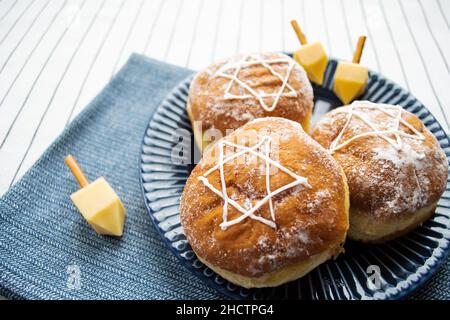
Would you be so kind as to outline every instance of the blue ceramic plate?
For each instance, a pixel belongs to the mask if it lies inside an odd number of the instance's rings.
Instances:
[[[434,216],[422,226],[400,238],[381,245],[363,245],[348,240],[345,246],[346,252],[337,259],[321,265],[301,279],[275,288],[259,289],[244,289],[228,282],[201,263],[196,257],[185,238],[180,221],[179,203],[184,185],[194,165],[174,164],[171,160],[171,155],[174,145],[184,144],[190,151],[195,149],[193,141],[181,141],[174,132],[178,130],[191,131],[191,126],[186,113],[186,104],[191,77],[178,84],[161,104],[150,121],[143,140],[140,170],[143,193],[150,216],[162,238],[170,249],[180,260],[182,264],[208,284],[230,298],[261,299],[399,299],[409,294],[427,281],[445,260],[449,252],[450,230],[450,182],[439,203]],[[382,103],[398,104],[419,117],[425,125],[435,136],[449,159],[450,155],[450,143],[448,137],[432,114],[411,94],[377,73],[370,72],[370,79],[365,93],[361,99]],[[314,86],[315,104],[313,122],[322,114],[341,104],[330,88],[337,61],[331,60],[327,69],[323,86]],[[379,267],[378,287],[370,284],[376,284],[377,270],[372,265]]]

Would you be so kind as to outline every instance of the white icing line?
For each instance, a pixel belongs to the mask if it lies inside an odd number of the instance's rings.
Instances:
[[[234,73],[232,78],[237,78],[238,75],[242,66],[242,64],[240,64],[239,67],[237,67]],[[229,93],[230,89],[231,90],[233,83],[233,81],[230,81],[227,86],[226,91],[225,89],[225,93]],[[243,57],[242,61],[246,60],[245,59],[245,57]]]
[[[286,82],[288,81],[284,81],[281,86],[277,96],[273,103],[271,108],[270,111],[273,111],[278,103],[279,100],[284,90],[288,83]],[[291,63],[287,72],[286,79],[289,77],[294,65],[295,64]]]
[[[250,148],[242,146],[238,146],[238,148],[240,148],[245,149],[228,157],[223,160],[224,162],[228,162],[240,156],[250,150],[255,150],[259,148],[264,142],[264,140],[260,140],[262,141]],[[208,170],[204,175],[205,177],[209,175],[211,173],[219,168],[220,164],[218,163],[213,167]],[[236,145],[232,145],[230,146],[236,147]],[[223,141],[221,141],[219,142],[223,144]],[[220,147],[221,147],[220,143],[219,146]],[[231,143],[227,144],[230,145],[230,144]]]
[[[405,137],[423,141],[425,138],[422,134],[406,121],[402,117],[403,110],[401,106],[387,105],[382,106],[374,104],[356,102],[351,104],[348,108],[344,108],[336,110],[336,113],[347,113],[348,117],[342,129],[336,138],[332,142],[329,149],[331,153],[332,153],[346,146],[355,140],[368,136],[376,136],[383,139],[392,145],[398,150],[402,148],[402,141],[401,137]],[[378,110],[395,119],[395,123],[394,128],[390,130],[380,130],[371,120],[366,118],[364,115],[356,111],[356,109],[361,109]],[[356,135],[340,144],[338,144],[342,138],[343,134],[348,127],[353,116],[357,117],[365,123],[372,131],[363,133]],[[414,136],[399,130],[401,123],[414,132]],[[398,112],[394,114],[388,111],[388,109],[393,109]],[[396,139],[391,139],[387,134],[393,134]]]
[[[223,66],[216,72],[215,76],[223,77],[231,80],[230,81],[227,86],[224,93],[224,99],[247,99],[253,96],[258,100],[262,108],[269,112],[274,110],[282,96],[291,97],[297,97],[297,92],[288,82],[291,73],[294,66],[294,62],[284,58],[262,60],[260,55],[248,55],[236,63],[228,63]],[[266,68],[275,76],[279,79],[282,83],[278,92],[269,94],[262,92],[257,92],[243,81],[239,79],[239,73],[242,68],[256,64],[260,64]],[[274,70],[271,66],[271,64],[286,63],[288,66],[287,72],[284,77]],[[237,95],[230,93],[230,91],[234,83],[238,83],[241,95]],[[268,98],[271,97],[275,98],[271,106],[269,106],[264,102],[264,98]],[[251,94],[244,94],[241,89],[245,89]],[[226,73],[227,71],[235,69],[232,74]],[[290,91],[286,93],[283,92],[287,87]],[[249,61],[248,59],[254,59]]]
[[[199,177],[200,182],[201,181],[208,187],[217,195],[222,198],[222,192],[216,188],[211,184],[209,182],[206,177]],[[268,220],[263,217],[259,216],[255,216],[253,213],[248,216],[251,218],[257,220],[266,224],[274,228],[276,228],[276,224],[272,221]],[[246,210],[235,201],[231,199],[228,199],[228,203],[229,203],[235,207],[238,211],[244,214],[245,214],[249,211]],[[224,228],[221,223],[221,228],[226,229],[227,227]]]
[[[261,222],[273,228],[276,228],[275,219],[275,211],[273,207],[272,197],[292,187],[302,184],[306,187],[310,187],[307,178],[299,176],[272,159],[270,159],[270,148],[271,140],[270,136],[264,136],[259,143],[252,147],[248,147],[232,143],[222,139],[218,144],[219,150],[219,162],[213,167],[198,178],[205,185],[224,200],[221,228],[225,230],[229,226],[236,224],[247,218],[250,218]],[[248,211],[232,199],[228,197],[224,172],[224,164],[246,153],[246,151],[260,158],[265,161],[265,171],[266,189],[267,195],[262,199],[258,201]],[[274,191],[270,190],[270,165],[273,165],[282,171],[286,173],[295,179],[294,181],[281,187]],[[218,190],[208,181],[207,176],[219,168],[222,191]],[[272,221],[260,216],[253,214],[267,202],[269,202],[269,207]],[[228,210],[228,204],[231,205],[243,215],[229,221],[227,216]],[[233,147],[240,151],[224,159],[224,147],[227,145]],[[255,151],[260,148],[264,144],[265,154]]]
[[[265,161],[266,165],[266,190],[267,194],[269,194],[271,193],[270,186],[270,164],[268,160],[270,153],[270,140],[268,144],[267,142],[265,145],[265,153],[266,157]],[[273,206],[272,198],[270,198],[269,201],[269,207],[271,215],[272,220],[275,221],[275,216]]]

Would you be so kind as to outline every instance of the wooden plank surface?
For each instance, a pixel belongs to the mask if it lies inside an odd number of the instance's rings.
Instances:
[[[358,35],[365,33],[368,39],[362,61],[372,69],[380,72],[408,89],[429,108],[448,132],[450,116],[450,0],[189,0],[42,0],[0,0],[0,195],[21,177],[65,127],[101,89],[125,62],[132,52],[142,53],[154,58],[194,69],[201,69],[213,61],[239,52],[269,50],[294,50],[298,45],[289,25],[290,19],[295,18],[300,22],[310,41],[321,41],[332,56],[350,60]]]

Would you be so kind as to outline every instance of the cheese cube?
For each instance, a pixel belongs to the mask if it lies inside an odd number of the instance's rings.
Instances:
[[[368,68],[359,64],[343,62],[339,62],[335,73],[334,80],[333,89],[335,93],[344,104],[348,104],[356,98],[362,94],[363,94],[368,80]]]
[[[304,45],[294,53],[294,59],[304,68],[307,73],[309,79],[317,84],[322,85],[323,81],[324,74],[328,63],[328,57],[321,43],[319,42]]]
[[[121,201],[115,192],[103,177],[101,177],[96,180],[85,187],[76,192],[71,195],[71,199],[86,220],[93,228],[99,234],[105,235],[122,236],[125,217],[125,210]]]

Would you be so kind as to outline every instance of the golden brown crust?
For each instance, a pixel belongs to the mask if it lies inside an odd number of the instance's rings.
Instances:
[[[219,155],[218,144],[206,152],[202,160],[194,169],[186,184],[181,201],[181,221],[188,240],[196,254],[211,265],[242,276],[256,278],[281,269],[286,266],[306,261],[313,256],[335,248],[344,242],[348,226],[348,191],[343,171],[330,155],[304,132],[299,124],[282,118],[262,118],[248,123],[224,139],[243,145],[248,137],[255,133],[258,138],[269,135],[277,141],[276,148],[271,148],[271,158],[296,174],[308,179],[309,187],[299,186],[288,189],[273,197],[277,228],[275,229],[261,222],[248,218],[224,230],[219,226],[222,222],[223,200],[198,179],[217,163]],[[260,175],[261,161],[252,161],[242,156],[241,160],[224,164],[224,171],[228,195],[243,205],[247,201],[255,202],[266,195],[264,175]],[[292,177],[279,170],[271,175],[271,191],[294,181]],[[219,170],[208,175],[208,181],[220,190]],[[270,219],[269,208],[267,203],[254,214]],[[229,204],[228,209],[228,221],[242,215]],[[245,144],[252,146],[257,142]]]
[[[381,243],[392,240],[406,234],[421,225],[433,215],[436,209],[437,203],[434,203],[428,206],[423,207],[405,217],[405,215],[397,217],[391,217],[389,221],[380,221],[375,218],[360,213],[355,210],[350,209],[350,217],[351,215],[350,228],[348,234],[349,238],[366,243],[372,243],[374,244]]]
[[[250,277],[231,272],[219,267],[212,265],[200,257],[199,260],[224,278],[231,282],[246,288],[275,287],[284,283],[295,280],[302,277],[321,264],[330,259],[335,255],[342,252],[342,247],[338,244],[336,247],[312,256],[307,259],[297,263],[287,265],[274,272],[266,273],[259,277]]]
[[[305,130],[309,130],[309,121],[312,113],[313,103],[313,93],[311,85],[302,67],[289,57],[280,53],[262,53],[257,55],[264,59],[277,59],[281,58],[295,64],[288,78],[288,83],[297,93],[297,97],[282,96],[273,111],[266,111],[255,97],[251,95],[245,99],[232,99],[223,97],[230,79],[216,75],[219,69],[228,63],[235,63],[242,59],[244,55],[237,55],[225,60],[215,63],[197,74],[191,83],[188,100],[191,123],[198,121],[196,131],[205,133],[209,129],[218,129],[224,137],[230,130],[234,130],[251,120],[263,117],[281,117],[301,123]],[[281,80],[272,74],[267,68],[260,64],[243,67],[239,73],[239,79],[250,85],[257,92],[273,93],[279,90],[282,84]],[[277,63],[270,66],[283,77],[288,73],[288,63]],[[242,94],[237,84],[232,86],[230,93],[238,95]],[[274,99],[270,97],[263,99],[267,105],[271,105]],[[196,137],[196,141],[200,141],[200,137]],[[288,92],[286,87],[283,92]]]
[[[444,153],[435,138],[415,115],[403,110],[402,118],[424,136],[423,140],[402,136],[400,152],[379,136],[367,136],[357,139],[340,149],[334,151],[333,156],[339,162],[346,174],[350,191],[351,213],[350,219],[356,215],[363,215],[362,219],[375,219],[378,223],[393,224],[399,219],[407,219],[419,209],[430,205],[438,201],[445,189],[448,164]],[[328,150],[345,125],[348,115],[342,112],[343,108],[349,109],[349,105],[336,109],[323,116],[313,129],[312,137]],[[375,109],[362,109],[358,111],[382,129],[390,129],[395,123],[395,119]],[[359,119],[354,117],[344,131],[341,141],[346,141],[359,134],[372,131],[367,125]],[[400,131],[410,134],[415,133],[403,124],[399,124]],[[367,102],[356,102],[360,105],[375,105]],[[386,239],[391,238],[383,234]],[[391,133],[390,137],[396,139]]]

